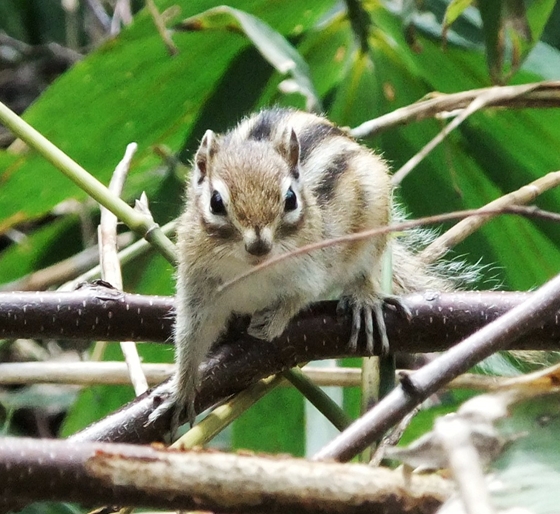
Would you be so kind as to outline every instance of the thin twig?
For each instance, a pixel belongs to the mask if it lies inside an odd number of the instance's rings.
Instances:
[[[495,215],[512,214],[530,217],[546,218],[550,220],[560,220],[560,215],[531,207],[515,206],[505,206],[499,209],[469,209],[429,216],[355,233],[306,245],[291,251],[266,260],[218,287],[217,291],[222,292],[252,275],[289,259],[331,246],[359,241],[377,236],[443,222],[466,218],[475,215]]]
[[[498,87],[485,90],[472,100],[472,102],[427,144],[398,170],[392,177],[392,181],[393,185],[398,185],[424,158],[456,128],[465,120],[480,109],[492,103],[498,98],[502,100],[521,96],[536,88],[537,84],[530,84],[525,86],[519,86],[514,90],[509,90],[505,92]],[[509,93],[509,98],[505,93]]]
[[[123,288],[121,271],[117,248],[117,227],[118,219],[113,213],[101,206],[101,219],[98,232],[99,238],[100,259],[102,270],[102,278],[119,290]],[[128,367],[131,381],[137,396],[143,393],[149,388],[141,366],[141,361],[135,343],[131,341],[121,341],[120,345]],[[115,195],[120,196],[129,170],[131,161],[137,149],[137,143],[130,143],[127,147],[124,156],[115,169],[108,190]],[[94,350],[96,360],[100,360],[106,343],[99,341]]]
[[[471,424],[465,420],[455,416],[453,417],[444,417],[437,419],[434,425],[434,435],[439,439],[455,481],[457,485],[466,514],[494,514],[497,512],[491,507],[490,495],[485,480],[481,459],[477,450],[472,441],[472,435]]]
[[[488,90],[496,90],[495,98],[486,107],[532,108],[545,107],[560,107],[560,81],[545,81],[537,83],[517,86],[508,86],[477,89],[451,94],[433,93],[430,98],[424,99],[364,123],[349,131],[350,135],[358,139],[371,137],[377,134],[397,126],[420,120],[439,117],[443,114],[466,108],[473,100]],[[518,91],[530,86],[535,86],[531,91],[519,95]]]
[[[123,362],[106,361],[102,362],[82,361],[71,362],[65,361],[50,361],[46,362],[20,362],[0,363],[0,385],[61,384],[85,386],[92,385],[126,385],[130,383],[127,365]],[[320,368],[307,366],[300,370],[317,385],[323,387],[335,386],[340,387],[360,387],[361,375],[361,368],[338,367]],[[480,391],[495,390],[509,383],[510,379],[506,377],[496,377],[477,374],[463,374],[445,386],[450,389],[468,389]],[[150,385],[156,385],[171,377],[176,369],[174,364],[143,363],[142,368],[147,380]],[[411,372],[408,370],[397,370],[396,377],[400,377]]]
[[[111,26],[111,18],[106,12],[100,0],[85,0],[85,4],[96,20],[99,25],[105,33],[109,33]]]
[[[242,414],[273,389],[278,386],[286,382],[285,378],[279,374],[265,378],[253,384],[226,403],[217,407],[202,420],[172,444],[171,447],[184,450],[204,445],[227,427]]]
[[[52,265],[19,278],[12,282],[0,285],[0,291],[38,291],[45,290],[63,283],[76,277],[89,270],[99,262],[99,250],[97,245],[87,248],[76,254]],[[132,232],[129,232],[118,235],[118,244],[119,248],[130,244],[134,238]],[[141,240],[145,245],[150,246],[145,240]],[[85,281],[80,279],[77,283]],[[99,278],[99,271],[97,277],[92,278]]]
[[[178,53],[178,49],[171,37],[165,25],[165,22],[154,1],[155,0],[146,0],[146,5],[152,17],[155,26],[170,55],[175,55]]]
[[[121,23],[126,26],[130,25],[132,22],[132,12],[130,4],[130,0],[117,0],[113,13],[113,17],[111,21],[111,25],[110,32],[113,35],[118,34],[120,31]]]
[[[152,245],[145,239],[141,239],[121,250],[118,254],[118,258],[122,265],[126,264],[143,255],[151,249]],[[80,284],[93,281],[101,276],[101,268],[99,264],[69,282],[62,285],[59,289],[61,291],[71,291],[76,289]],[[161,230],[164,235],[169,236],[174,233],[177,222],[178,221],[174,220],[161,227]]]
[[[419,254],[420,258],[427,263],[434,262],[447,253],[448,250],[455,246],[483,225],[494,217],[494,215],[476,215],[465,218],[458,223],[435,240]],[[533,201],[544,192],[560,185],[560,171],[555,171],[547,174],[513,192],[507,194],[490,202],[481,208],[482,210],[493,209],[501,209],[505,207],[529,203]]]

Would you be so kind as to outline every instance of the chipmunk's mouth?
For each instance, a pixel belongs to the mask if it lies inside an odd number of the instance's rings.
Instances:
[[[271,257],[270,253],[260,256],[252,255],[247,253],[246,256],[246,260],[250,265],[254,266],[258,265],[262,263]]]

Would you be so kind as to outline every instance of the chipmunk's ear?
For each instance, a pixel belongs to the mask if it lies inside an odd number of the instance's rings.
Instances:
[[[218,144],[215,133],[211,130],[207,130],[195,155],[194,165],[194,169],[193,171],[196,184],[201,184],[208,175],[212,159],[218,149]]]
[[[280,147],[278,149],[279,151],[284,157],[288,163],[291,172],[295,179],[299,179],[299,166],[300,146],[298,138],[293,128],[286,131],[281,139]]]

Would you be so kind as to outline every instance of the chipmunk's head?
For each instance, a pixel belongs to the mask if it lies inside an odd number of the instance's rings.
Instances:
[[[285,250],[294,246],[287,243],[304,221],[305,209],[305,198],[299,165],[300,146],[295,132],[290,129],[280,137],[276,143],[230,137],[218,138],[211,130],[207,131],[196,154],[191,184],[196,200],[201,223],[205,231],[221,245],[231,245],[232,256],[252,264],[270,256],[277,250]]]

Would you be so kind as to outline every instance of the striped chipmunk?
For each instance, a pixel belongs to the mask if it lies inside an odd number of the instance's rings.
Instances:
[[[177,310],[174,337],[178,370],[172,382],[172,396],[151,415],[156,419],[162,412],[174,406],[173,426],[177,427],[184,410],[192,425],[195,416],[194,400],[198,383],[198,368],[234,313],[252,315],[248,333],[263,340],[271,340],[281,335],[292,318],[303,308],[313,302],[340,292],[340,306],[352,313],[352,329],[348,350],[355,350],[361,325],[365,327],[367,350],[373,352],[374,338],[379,334],[385,352],[389,348],[382,313],[383,301],[399,305],[395,298],[381,293],[381,261],[389,239],[385,235],[321,249],[286,260],[258,272],[220,292],[219,286],[267,259],[312,243],[387,225],[392,213],[392,188],[387,165],[380,157],[354,140],[323,117],[290,109],[274,108],[259,112],[243,120],[233,129],[221,136],[207,130],[195,155],[185,209],[178,226]],[[447,289],[445,280],[433,275],[404,244],[391,237],[395,295],[426,289]]]

